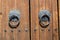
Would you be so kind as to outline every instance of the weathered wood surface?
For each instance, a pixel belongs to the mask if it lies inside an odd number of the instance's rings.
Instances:
[[[57,0],[30,0],[31,6],[31,40],[59,40],[58,37],[58,18],[57,5]],[[50,25],[46,28],[42,28],[39,24],[38,13],[42,10],[46,10],[50,11],[51,15],[50,20]]]
[[[0,40],[30,40],[29,29],[29,0],[0,0]],[[14,29],[10,28],[8,24],[8,21],[9,11],[14,9],[21,11],[20,12],[20,26],[19,24],[18,28]],[[26,28],[28,31],[26,33]],[[1,14],[2,12],[2,16]],[[20,33],[19,31],[20,29]]]
[[[31,36],[31,40],[59,40],[59,38],[58,38],[58,9],[57,9],[57,0],[30,0],[30,8],[31,8],[31,10],[29,9],[29,0],[0,0],[0,40],[30,40],[30,36]],[[20,11],[21,15],[20,16],[22,17],[20,18],[20,24],[19,27],[15,29],[11,29],[8,24],[8,15],[9,15],[9,11],[15,9]],[[49,10],[51,14],[51,17],[50,17],[50,25],[47,28],[43,28],[39,24],[38,14],[41,10]],[[29,26],[29,18],[30,18],[30,16],[31,16],[31,30]],[[58,1],[59,2],[59,17],[60,17],[60,0]],[[31,11],[30,13],[31,15],[29,16],[29,10]],[[28,30],[27,32],[26,30]],[[30,30],[32,31],[30,32]],[[59,21],[60,24],[60,21]],[[20,29],[20,32],[19,32]],[[14,31],[12,32],[12,31]],[[60,19],[60,18],[59,19]],[[60,26],[60,25],[59,26]]]

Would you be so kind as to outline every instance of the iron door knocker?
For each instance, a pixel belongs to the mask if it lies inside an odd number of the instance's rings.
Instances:
[[[9,26],[12,28],[17,28],[19,26],[20,22],[20,12],[17,10],[11,10],[9,13]]]
[[[41,27],[45,28],[49,25],[50,21],[50,12],[47,10],[41,10],[38,17],[39,17],[39,23],[41,26]]]

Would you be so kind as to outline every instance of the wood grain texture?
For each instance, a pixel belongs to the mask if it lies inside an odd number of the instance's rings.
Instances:
[[[58,11],[57,11],[58,9],[57,9],[57,0],[30,0],[30,9],[29,9],[29,0],[0,0],[0,40],[30,40],[30,36],[31,36],[31,40],[59,40],[59,38],[58,38]],[[8,16],[9,16],[9,13],[11,10],[15,10],[15,9],[20,11],[20,16],[22,17],[20,18],[20,25],[18,26],[18,28],[15,29],[13,29],[9,27],[8,23],[9,21],[8,20],[9,17]],[[50,25],[47,28],[43,28],[39,24],[38,14],[41,10],[48,10],[51,13],[51,16],[50,16]],[[30,18],[30,16],[31,16],[31,30],[29,26],[29,18]],[[29,10],[32,12],[30,13],[31,15],[29,16]],[[60,10],[60,4],[59,4],[59,10]],[[59,11],[59,17],[60,17],[60,11]],[[59,3],[60,3],[60,0],[59,0]],[[30,32],[30,30],[32,31]],[[31,10],[30,10],[31,9]],[[60,18],[59,18],[60,19]],[[60,22],[59,22],[60,23]],[[20,31],[20,32],[19,31]],[[31,33],[31,34],[30,34]]]
[[[58,18],[57,5],[57,0],[33,0],[29,1],[31,2],[31,40],[59,40],[58,37]],[[48,10],[50,13],[51,14],[50,19],[50,25],[46,28],[42,28],[39,24],[39,22],[38,15],[41,10]],[[34,30],[35,30],[35,31],[34,32]]]
[[[1,35],[0,40],[30,40],[29,27],[29,0],[0,0],[0,12],[2,10],[2,19],[0,23],[1,26],[0,27],[1,33],[0,31]],[[10,28],[8,24],[9,20],[8,22],[9,16],[9,12],[12,10],[19,10],[20,12],[20,25],[15,29]],[[27,28],[27,33],[26,31]],[[1,9],[1,8],[2,8],[3,9]],[[0,15],[0,17],[1,17],[1,16]],[[20,32],[19,33],[19,31],[20,31]]]

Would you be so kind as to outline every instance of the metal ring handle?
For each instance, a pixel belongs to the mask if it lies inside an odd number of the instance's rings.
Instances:
[[[13,15],[13,17],[12,15],[9,21],[9,25],[11,28],[15,28],[18,27],[19,23],[20,25],[19,18],[18,17]]]
[[[9,14],[9,26],[12,28],[17,28],[19,26],[20,22],[20,13],[16,10],[11,10]]]
[[[50,23],[50,12],[47,10],[41,10],[39,14],[39,24],[42,26],[40,27],[46,28]]]

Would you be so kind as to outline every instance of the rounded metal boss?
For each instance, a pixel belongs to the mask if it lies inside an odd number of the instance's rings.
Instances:
[[[11,10],[9,13],[9,26],[12,28],[17,28],[19,26],[20,22],[20,12],[17,10]]]
[[[39,23],[43,29],[44,28],[45,28],[49,25],[50,21],[50,12],[47,10],[41,10],[39,13],[38,18],[39,16]]]

